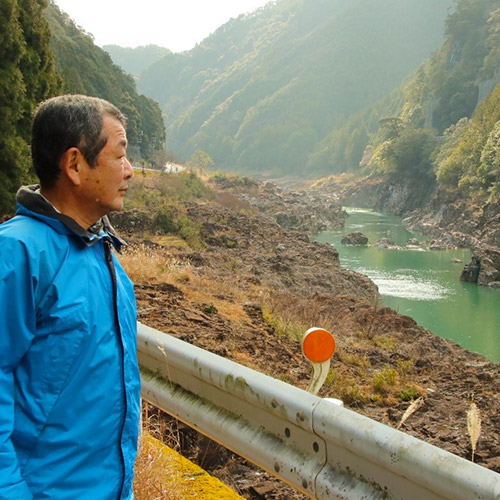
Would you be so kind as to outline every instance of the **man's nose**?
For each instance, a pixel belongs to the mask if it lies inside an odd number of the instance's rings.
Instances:
[[[133,168],[128,158],[125,158],[125,167],[124,171],[125,175],[123,176],[127,179],[133,178],[134,174]]]

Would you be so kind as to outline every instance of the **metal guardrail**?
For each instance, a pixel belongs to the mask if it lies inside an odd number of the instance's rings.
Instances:
[[[139,323],[138,328],[138,354],[141,371],[143,398],[313,498],[324,499],[485,500],[500,500],[500,475],[436,447],[302,390],[179,340]]]

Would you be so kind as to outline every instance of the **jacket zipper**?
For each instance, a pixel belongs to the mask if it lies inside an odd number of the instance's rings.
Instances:
[[[121,499],[125,482],[126,469],[125,466],[125,460],[122,445],[123,434],[128,410],[125,377],[125,359],[121,328],[119,320],[117,299],[118,301],[117,292],[117,285],[116,272],[112,257],[111,245],[109,241],[105,241],[105,251],[106,259],[112,282],[113,300],[113,304],[115,319],[117,327],[118,338],[118,342],[120,349],[122,368],[122,386],[124,398],[124,412],[120,435],[120,452],[123,475],[122,483],[118,499]]]

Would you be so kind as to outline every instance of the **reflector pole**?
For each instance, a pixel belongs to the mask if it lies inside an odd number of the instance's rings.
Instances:
[[[307,391],[313,394],[317,394],[324,383],[328,374],[330,364],[330,360],[335,351],[335,340],[332,334],[328,331],[317,327],[312,327],[304,335],[301,342],[302,350],[304,355],[311,363],[313,367],[313,374]]]

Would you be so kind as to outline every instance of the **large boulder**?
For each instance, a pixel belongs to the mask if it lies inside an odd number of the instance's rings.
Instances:
[[[380,238],[375,244],[376,247],[381,248],[393,248],[397,246],[393,241],[388,238]]]
[[[341,244],[346,245],[359,245],[363,246],[368,244],[368,239],[363,233],[359,232],[354,232],[344,236],[341,240]]]
[[[465,266],[460,278],[463,281],[475,282],[479,285],[488,286],[495,286],[500,280],[500,249],[489,246],[482,246],[474,249],[473,254],[471,258],[471,262]]]
[[[477,283],[480,270],[480,262],[474,255],[471,259],[471,262],[466,265],[465,266],[461,274],[460,279],[462,281]]]

